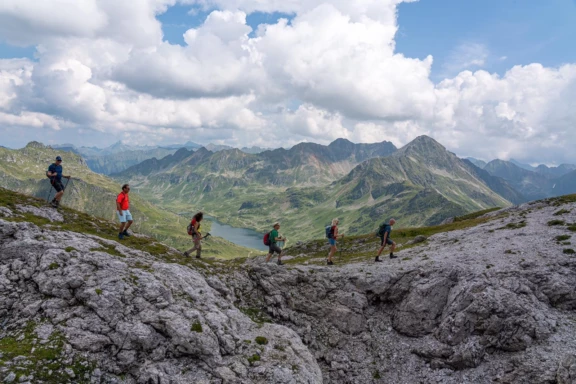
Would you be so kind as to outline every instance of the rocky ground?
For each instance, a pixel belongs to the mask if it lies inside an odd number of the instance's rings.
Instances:
[[[576,383],[576,256],[573,243],[576,232],[576,199],[567,197],[490,213],[473,227],[434,234],[421,243],[400,248],[397,259],[374,264],[375,240],[368,237],[348,239],[343,253],[331,268],[323,264],[324,249],[317,242],[303,243],[289,251],[292,258],[285,266],[263,263],[261,257],[230,262],[209,260],[198,262],[131,248],[104,237],[57,228],[59,221],[68,219],[42,207],[24,204],[0,208],[0,274],[0,379],[7,382],[54,383],[77,382],[113,383]],[[33,224],[30,214],[45,220]]]

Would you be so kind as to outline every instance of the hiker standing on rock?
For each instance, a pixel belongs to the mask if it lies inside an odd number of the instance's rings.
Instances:
[[[54,198],[50,203],[53,207],[58,208],[62,197],[63,196],[65,187],[62,183],[62,177],[69,179],[72,177],[70,176],[63,176],[62,158],[59,156],[57,156],[54,163],[49,166],[46,175],[50,178],[52,187],[56,190],[56,194]]]
[[[336,244],[339,237],[344,237],[344,234],[338,234],[338,228],[339,220],[336,218],[332,220],[331,226],[327,235],[330,247],[330,251],[327,260],[327,265],[334,265],[332,259],[337,250]]]
[[[194,243],[194,247],[184,253],[184,257],[189,257],[196,250],[196,258],[201,259],[201,245],[202,235],[200,231],[201,222],[203,219],[203,212],[197,212],[193,217],[190,224],[188,226],[188,234],[191,235]]]
[[[133,220],[132,216],[129,210],[129,195],[130,188],[128,184],[124,184],[122,187],[122,192],[118,196],[116,202],[117,214],[120,222],[119,233],[118,237],[121,241],[125,237],[130,237],[127,231],[132,224]]]
[[[396,223],[395,219],[390,219],[388,224],[384,223],[379,228],[378,235],[381,239],[381,246],[375,259],[375,262],[380,262],[384,261],[380,259],[380,256],[386,246],[386,245],[390,245],[390,253],[389,257],[392,259],[397,258],[393,253],[397,244],[391,239],[390,235],[392,230],[392,226]]]
[[[278,258],[277,265],[284,265],[281,261],[281,256],[282,258],[283,253],[282,249],[276,243],[280,241],[285,241],[286,239],[280,236],[278,231],[281,225],[277,222],[273,226],[273,230],[269,234],[269,252],[266,258],[266,263],[268,263],[274,253],[278,253]]]

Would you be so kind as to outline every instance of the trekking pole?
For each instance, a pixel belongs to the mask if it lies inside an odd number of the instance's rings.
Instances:
[[[46,200],[48,202],[50,202],[50,199],[49,201],[51,194],[51,192],[53,188],[53,184],[51,181],[50,184],[49,192],[48,196]]]

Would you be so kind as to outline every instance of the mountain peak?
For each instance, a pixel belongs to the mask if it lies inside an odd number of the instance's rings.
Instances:
[[[399,152],[406,153],[410,153],[414,152],[420,154],[427,154],[441,152],[445,152],[447,149],[431,137],[425,135],[421,135],[416,138],[412,141],[400,149]]]
[[[47,146],[39,142],[35,141],[30,141],[26,146],[26,148],[38,148],[42,149],[47,148]]]

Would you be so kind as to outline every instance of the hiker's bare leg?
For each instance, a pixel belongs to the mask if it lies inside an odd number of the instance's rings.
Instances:
[[[394,241],[392,245],[391,244],[390,252],[393,253],[396,248],[396,244]]]
[[[385,244],[381,246],[378,252],[377,257],[379,257],[382,253],[385,248],[386,248],[386,244]]]
[[[131,221],[128,221],[126,226],[125,226],[124,230],[127,231],[132,224],[133,222],[133,220],[129,220]]]
[[[337,247],[335,246],[331,246],[331,249],[328,257],[328,261],[332,261],[332,258],[336,251],[337,251]]]
[[[281,260],[282,255],[283,257],[283,251],[279,253],[278,256],[278,262],[282,261]]]
[[[61,191],[57,193],[56,192],[55,199],[58,201],[60,201],[64,193],[64,191]]]
[[[268,263],[270,261],[272,254],[273,253],[268,253],[266,257],[266,263]]]
[[[126,223],[126,222],[122,223],[121,222],[119,229],[119,233],[122,233],[124,230]]]

